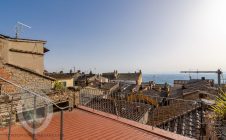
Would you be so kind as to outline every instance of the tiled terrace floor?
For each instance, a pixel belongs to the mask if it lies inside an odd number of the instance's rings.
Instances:
[[[165,139],[165,138],[135,127],[122,123],[118,121],[107,118],[96,114],[78,109],[76,109],[71,112],[64,112],[64,140],[154,140]],[[60,130],[60,114],[58,113],[53,116],[53,118],[51,122],[46,129],[37,135],[36,138],[38,140],[60,140],[59,134]],[[12,134],[11,140],[32,140],[32,135],[20,126],[12,126]],[[7,140],[7,129],[3,130],[0,130],[0,140]]]

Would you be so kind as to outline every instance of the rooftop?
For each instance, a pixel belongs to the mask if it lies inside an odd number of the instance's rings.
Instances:
[[[4,65],[5,65],[16,68],[16,69],[20,69],[20,70],[28,72],[38,76],[42,77],[46,79],[48,79],[52,81],[56,80],[55,79],[51,77],[41,74],[38,73],[34,71],[27,68],[23,67],[8,63],[4,63]]]
[[[29,39],[19,38],[11,37],[6,35],[0,34],[0,38],[1,38],[14,41],[27,42],[41,42],[45,44],[47,42],[43,40],[39,40]]]
[[[77,80],[80,81],[85,81],[89,79],[89,78],[93,78],[97,76],[94,74],[81,74],[83,75],[79,76]]]
[[[134,103],[123,101],[118,100],[102,99],[94,98],[87,104],[85,105],[90,108],[91,108],[105,112],[110,113],[112,114],[121,116],[121,117],[136,121],[139,121],[144,115],[147,111],[148,111],[149,107],[148,105],[138,103]]]
[[[128,80],[135,81],[139,78],[140,74],[141,73],[119,73],[117,79],[118,80]]]
[[[76,73],[46,73],[47,76],[52,77],[56,79],[72,79]]]
[[[101,87],[102,89],[109,90],[113,87],[117,85],[119,83],[103,83]]]
[[[112,80],[116,78],[117,76],[117,74],[113,72],[110,72],[106,73],[102,73],[102,76],[108,78],[110,80]]]
[[[71,112],[64,112],[64,140],[73,139],[90,139],[88,140],[97,139],[113,139],[122,140],[129,139],[138,140],[163,139],[167,139],[167,137],[158,135],[127,124],[99,115],[86,111],[80,109],[76,109]],[[59,139],[58,135],[60,131],[59,125],[55,122],[59,122],[60,116],[59,114],[55,114],[49,126],[45,130],[41,132],[36,135],[36,140],[46,140]],[[28,132],[21,126],[13,126],[12,131],[11,140],[30,140],[33,136]],[[1,140],[7,140],[7,129],[2,129],[4,130],[0,130],[1,135],[0,136]]]
[[[187,93],[197,91],[197,90],[207,92],[210,94],[214,95],[218,95],[218,91],[216,87],[214,87],[211,85],[211,81],[207,80],[197,80],[199,81],[190,82],[184,85],[183,93]]]
[[[112,72],[104,73],[102,73],[102,76],[107,78],[111,80],[115,80],[130,81],[134,81],[138,80],[138,79],[141,74],[141,70],[140,72],[130,73],[119,73],[116,71]]]

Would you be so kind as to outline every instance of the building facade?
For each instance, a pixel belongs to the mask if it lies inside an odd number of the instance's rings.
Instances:
[[[50,77],[55,78],[56,80],[64,85],[64,87],[74,87],[76,86],[76,82],[78,78],[78,76],[79,78],[81,74],[79,72],[75,73],[71,72],[72,73],[65,73],[61,72],[63,73],[59,72],[61,73],[46,73],[45,75],[49,76]]]
[[[26,39],[14,38],[0,34],[0,59],[5,63],[13,64],[14,65],[29,69],[36,72],[40,74],[43,74],[44,70],[44,56],[45,52],[50,51],[44,47],[46,41],[38,40]]]
[[[120,82],[124,83],[133,84],[141,85],[142,81],[142,74],[141,69],[139,72],[129,73],[118,73],[118,71],[116,70],[113,72],[107,73],[103,73],[102,76],[108,78],[110,81],[115,82]]]

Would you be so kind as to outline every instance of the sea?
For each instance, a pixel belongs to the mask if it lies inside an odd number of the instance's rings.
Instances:
[[[171,85],[173,85],[173,81],[176,80],[189,80],[190,75],[192,79],[202,79],[200,78],[205,77],[205,79],[213,79],[216,84],[217,84],[217,74],[199,74],[201,73],[197,74],[184,74],[178,73],[180,74],[143,74],[143,82],[145,82],[154,81],[155,83],[162,84],[167,83]],[[226,74],[225,74],[223,75],[222,75],[221,79],[222,81],[220,82],[225,83],[226,81],[226,79],[223,78],[226,78]]]

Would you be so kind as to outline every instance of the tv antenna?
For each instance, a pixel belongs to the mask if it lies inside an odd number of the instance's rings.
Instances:
[[[16,25],[16,38],[18,38],[18,37],[22,32],[23,28],[25,27],[30,29],[31,27],[30,26],[25,24],[18,21]]]

